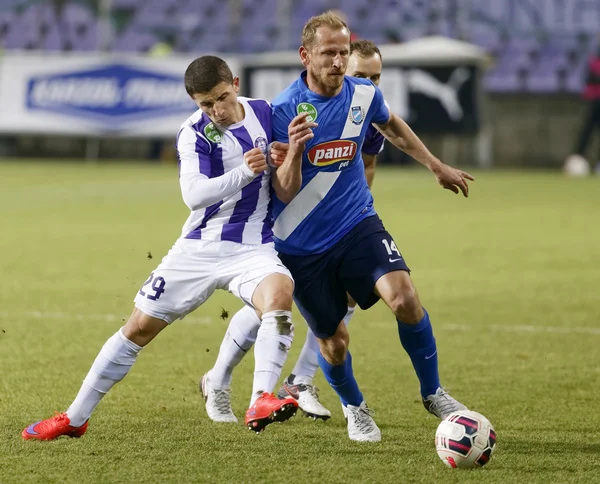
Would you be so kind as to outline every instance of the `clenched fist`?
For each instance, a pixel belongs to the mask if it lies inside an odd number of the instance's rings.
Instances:
[[[311,114],[306,112],[301,114],[300,114],[293,118],[288,127],[288,133],[290,150],[291,150],[295,153],[303,152],[308,141],[314,137],[313,129],[319,125],[314,122],[309,122],[305,119]]]
[[[267,163],[265,155],[260,148],[254,148],[244,153],[244,163],[251,169],[254,174],[260,174],[267,170]]]

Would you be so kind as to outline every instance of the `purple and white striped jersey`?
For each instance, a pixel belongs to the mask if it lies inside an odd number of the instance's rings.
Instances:
[[[218,129],[200,109],[183,123],[177,138],[177,149],[180,166],[180,180],[183,196],[191,212],[182,230],[182,238],[216,241],[228,241],[253,245],[273,242],[270,190],[270,174],[266,172],[259,175],[253,174],[243,161],[244,153],[258,146],[265,151],[272,140],[271,108],[268,101],[238,97],[245,111],[245,118],[240,122],[230,126],[225,130]]]

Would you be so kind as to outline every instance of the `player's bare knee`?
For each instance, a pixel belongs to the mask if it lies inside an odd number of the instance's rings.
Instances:
[[[282,274],[272,274],[265,279],[258,287],[253,297],[253,302],[256,307],[262,314],[277,310],[282,310],[291,311],[293,299],[293,283],[290,278]]]
[[[264,297],[264,301],[263,305],[264,307],[263,312],[267,312],[275,310],[282,310],[291,311],[293,299],[292,296],[292,291],[285,288],[277,288]]]
[[[345,361],[347,353],[347,343],[343,338],[335,340],[335,344],[331,346],[331,352],[330,352],[332,359],[332,363],[336,365],[341,365]]]
[[[146,346],[166,325],[166,323],[148,315],[136,308],[122,329],[123,334],[126,338],[140,346]]]
[[[417,323],[423,316],[423,312],[415,287],[411,286],[405,288],[401,291],[395,292],[391,299],[387,301],[388,305],[396,317],[401,321],[405,323]]]
[[[330,338],[322,339],[320,341],[320,348],[322,356],[332,365],[340,365],[345,361],[348,345],[348,340],[344,335],[336,334]]]

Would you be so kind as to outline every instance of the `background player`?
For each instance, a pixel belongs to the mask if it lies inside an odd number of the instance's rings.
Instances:
[[[309,328],[307,333],[306,340],[291,374],[287,377],[277,395],[282,398],[291,396],[296,398],[301,409],[309,416],[326,420],[331,416],[331,412],[320,403],[318,396],[318,391],[313,384],[313,380],[319,365],[318,362],[319,344],[317,339]],[[373,42],[364,39],[351,42],[346,74],[355,77],[368,79],[378,86],[380,82],[382,67],[382,57],[379,49]],[[377,154],[382,150],[385,137],[371,124],[367,129],[361,152],[367,183],[370,189],[374,179]],[[349,296],[347,312],[343,319],[345,323],[349,323],[354,314],[356,302]]]
[[[440,418],[465,407],[447,394],[439,382],[436,344],[427,312],[423,309],[409,275],[409,270],[394,241],[376,214],[359,155],[368,126],[375,122],[388,140],[430,169],[442,187],[468,195],[467,180],[473,179],[469,174],[445,165],[430,153],[419,139],[399,117],[390,113],[378,88],[367,81],[344,76],[349,56],[349,30],[343,21],[329,12],[309,19],[303,30],[299,54],[306,71],[273,102],[273,123],[275,140],[290,142],[286,161],[278,168],[273,182],[276,247],[282,260],[295,278],[294,300],[320,343],[319,363],[327,380],[340,397],[347,417],[350,439],[360,441],[379,441],[381,436],[354,378],[351,355],[348,350],[349,334],[342,320],[347,310],[347,292],[351,295],[364,310],[382,298],[396,318],[401,342],[411,359],[421,386],[421,393],[425,407]]]
[[[181,236],[141,288],[135,299],[135,308],[127,323],[105,343],[86,377],[76,398],[66,412],[28,426],[21,435],[26,439],[50,440],[63,435],[78,437],[86,432],[90,415],[107,392],[128,373],[142,349],[173,321],[186,315],[201,305],[217,289],[227,289],[261,314],[262,319],[257,338],[256,369],[251,405],[246,415],[246,424],[257,432],[274,420],[283,421],[295,414],[298,405],[294,399],[279,400],[271,393],[276,386],[293,337],[291,314],[293,282],[288,270],[281,263],[273,247],[271,218],[269,214],[270,196],[270,179],[265,154],[272,137],[271,109],[267,101],[238,98],[239,79],[234,77],[226,63],[218,57],[204,56],[192,61],[185,73],[185,88],[200,109],[183,124],[178,134],[177,146],[180,163],[180,182],[183,198],[191,213],[183,228]],[[214,396],[215,391],[207,379],[204,384],[206,394]]]

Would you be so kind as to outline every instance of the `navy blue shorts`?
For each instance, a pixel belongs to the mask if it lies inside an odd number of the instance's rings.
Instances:
[[[348,292],[363,310],[374,305],[379,299],[374,290],[375,283],[382,275],[397,270],[410,271],[391,236],[385,229],[382,222],[378,216],[371,216],[360,222],[334,246],[325,252],[310,256],[290,255],[279,253],[280,259],[293,275],[295,282],[294,299],[301,313],[316,336],[320,338],[328,338],[334,334],[347,311],[347,294]]]

